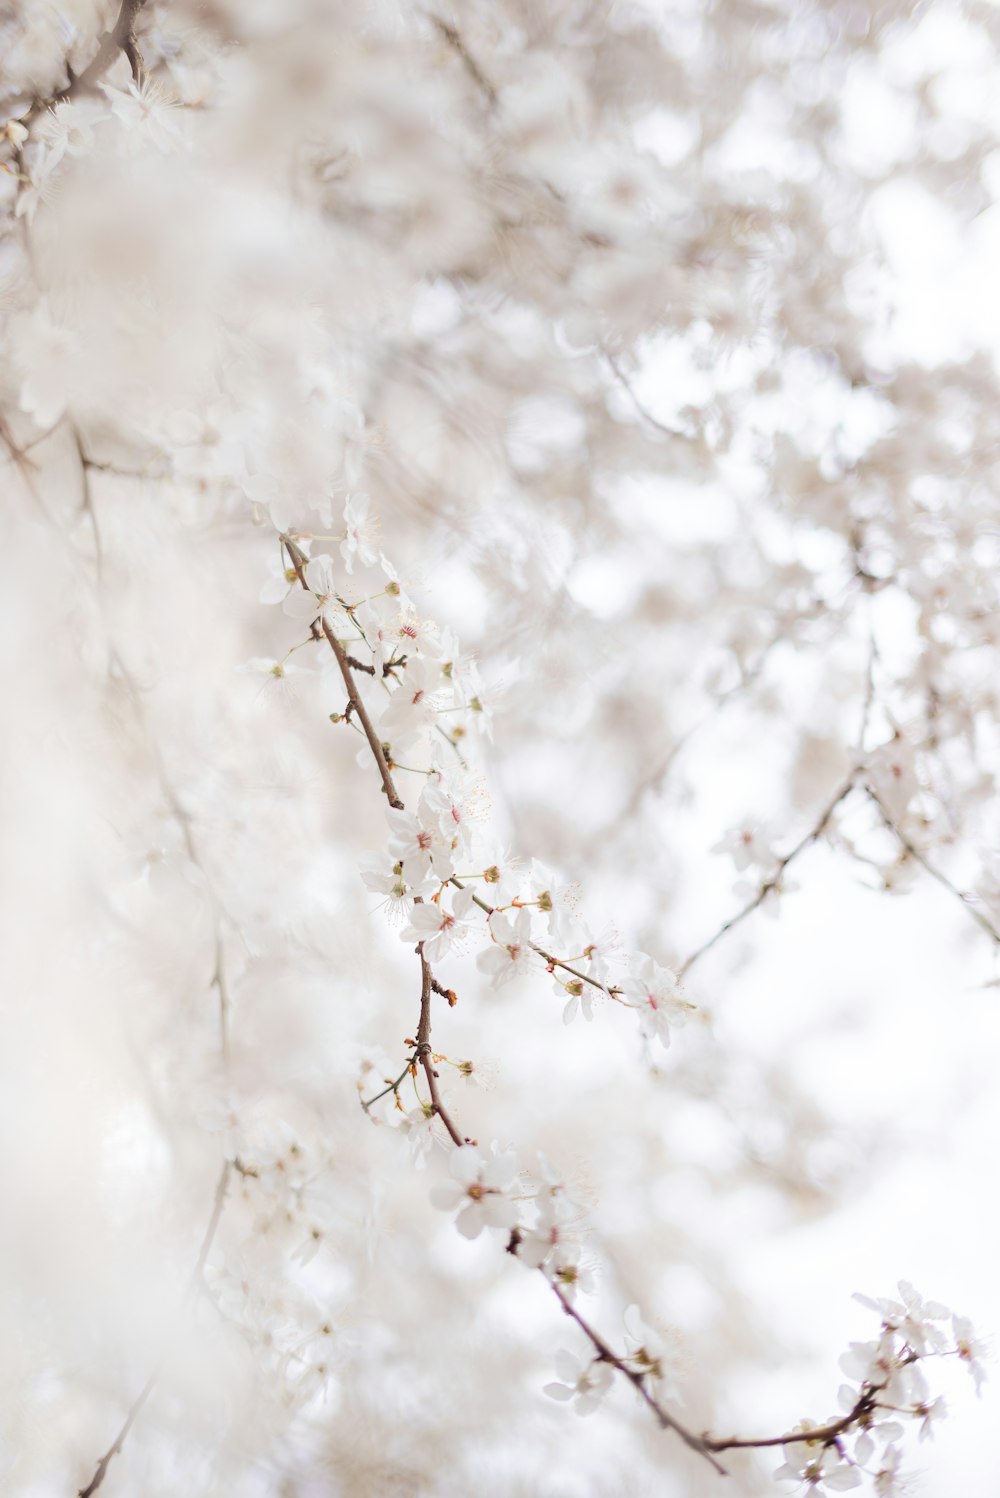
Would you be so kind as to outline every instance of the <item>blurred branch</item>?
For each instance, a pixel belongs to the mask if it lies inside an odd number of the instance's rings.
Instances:
[[[230,1055],[229,1019],[231,1004],[226,973],[225,948],[219,902],[215,894],[195,838],[192,818],[184,807],[169,775],[156,736],[149,729],[140,689],[113,639],[105,617],[109,664],[125,687],[154,765],[163,798],[181,833],[187,857],[203,878],[211,912],[213,936],[213,973],[208,985],[217,989],[219,1000],[220,1041],[224,1067],[228,1070]],[[79,429],[71,424],[70,429],[80,464],[82,495],[81,509],[88,517],[93,535],[99,604],[104,615],[103,601],[100,596],[104,569],[104,549],[90,478],[91,470],[112,472],[120,476],[141,477],[94,462],[86,454]]]
[[[867,784],[864,790],[878,811],[885,825],[896,837],[908,856],[912,858],[939,884],[951,894],[979,927],[984,930],[994,943],[1000,945],[1000,932],[984,914],[973,904],[974,896],[962,890],[924,855],[900,828],[873,787]]]
[[[36,100],[22,121],[27,126],[45,110],[94,89],[121,53],[127,58],[135,85],[140,86],[145,76],[145,69],[136,34],[136,25],[139,14],[147,0],[122,0],[119,13],[111,29],[102,36],[97,53],[89,65],[77,76],[67,65],[69,81],[66,87],[45,100]]]
[[[99,1460],[93,1477],[87,1486],[79,1490],[78,1498],[89,1498],[102,1485],[111,1462],[121,1451],[126,1438],[157,1383],[165,1362],[165,1355],[151,1374],[137,1397],[129,1409],[125,1420],[113,1443]],[[175,1320],[189,1303],[201,1279],[221,1218],[228,1186],[231,1162],[225,1161],[216,1188],[212,1209],[197,1258],[176,1313]]]
[[[457,28],[440,16],[432,15],[430,19],[435,28],[460,59],[466,71],[486,97],[491,107],[495,107],[500,100],[495,88],[471,53]]]
[[[723,923],[715,933],[684,960],[677,970],[677,977],[682,979],[696,962],[759,907],[770,893],[780,889],[784,873],[803,851],[819,839],[825,830],[834,812],[855,787],[859,767],[855,767],[824,809],[818,820],[794,848],[779,861],[773,872],[762,884],[752,899],[736,914]]]

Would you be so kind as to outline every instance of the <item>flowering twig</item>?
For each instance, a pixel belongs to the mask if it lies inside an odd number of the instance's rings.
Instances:
[[[357,714],[379,769],[384,793],[393,809],[402,810],[404,806],[394,784],[383,746],[376,732],[355,681],[349,657],[328,622],[324,617],[319,626],[336,658],[353,712]],[[281,541],[291,560],[299,581],[304,589],[308,591],[305,570],[307,558],[290,536],[282,534]]]
[[[697,1436],[676,1419],[650,1392],[644,1374],[638,1369],[631,1367],[613,1351],[605,1340],[578,1311],[557,1282],[548,1281],[565,1314],[572,1319],[593,1345],[599,1360],[613,1367],[628,1379],[654,1414],[662,1428],[672,1430],[690,1448],[706,1459],[720,1475],[727,1475],[726,1470],[711,1453],[716,1450],[724,1449],[724,1445],[714,1445],[710,1438]]]

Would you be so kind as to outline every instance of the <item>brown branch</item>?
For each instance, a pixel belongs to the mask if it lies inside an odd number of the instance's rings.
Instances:
[[[677,970],[677,977],[682,978],[696,962],[759,907],[770,893],[779,888],[785,871],[801,853],[822,835],[834,811],[847,797],[855,786],[858,770],[856,766],[823,811],[818,821],[791,851],[780,859],[774,871],[764,882],[753,898],[740,911],[723,923],[721,927],[686,959]]]
[[[157,1383],[165,1363],[165,1355],[151,1374],[128,1411],[125,1421],[114,1441],[98,1462],[92,1480],[78,1492],[78,1498],[89,1498],[102,1485],[113,1457],[121,1453],[124,1442]],[[231,1166],[227,1160],[223,1166],[217,1185],[211,1213],[197,1258],[177,1311],[178,1317],[188,1304],[201,1278],[219,1223],[224,1206]]]
[[[421,966],[421,978],[420,1017],[417,1035],[416,1056],[425,1073],[431,1098],[431,1107],[443,1124],[454,1144],[460,1148],[468,1142],[458,1129],[441,1100],[438,1085],[438,1073],[434,1067],[431,1043],[431,997],[434,979],[431,968],[423,952],[423,942],[417,948]]]
[[[808,1433],[798,1432],[770,1438],[721,1438],[695,1434],[674,1416],[649,1390],[647,1373],[621,1358],[575,1307],[558,1282],[545,1276],[563,1311],[589,1340],[598,1360],[617,1370],[631,1383],[663,1429],[674,1432],[687,1447],[704,1458],[721,1476],[728,1473],[715,1454],[730,1449],[782,1446],[800,1440],[831,1442],[875,1408],[875,1396],[881,1386],[863,1385],[857,1403],[848,1415]],[[361,1104],[365,1111],[390,1092],[395,1093],[416,1064],[424,1071],[430,1094],[432,1112],[441,1120],[453,1144],[459,1148],[472,1142],[463,1135],[441,1099],[431,1042],[432,994],[437,993],[452,1003],[455,996],[435,979],[421,942],[416,947],[421,967],[420,1013],[415,1046],[402,1072],[376,1095]],[[809,832],[782,860],[750,904],[729,921],[682,965],[681,973],[688,970],[698,958],[762,903],[768,893],[779,886],[783,873],[800,853],[821,836],[836,808],[853,790],[860,769],[856,765]],[[346,652],[324,619],[320,626],[336,656],[350,699],[349,711],[357,711],[382,773],[383,789],[392,804],[402,809],[380,744],[365,710],[351,672],[368,668]],[[532,943],[532,949],[552,967],[559,967],[613,997],[617,992]],[[280,538],[292,561],[301,586],[306,589],[305,556],[292,539],[285,535]],[[496,909],[473,892],[473,903],[489,916]],[[521,1236],[515,1227],[507,1249],[516,1256]],[[455,875],[446,882],[460,889],[468,887]],[[314,638],[320,638],[320,628],[314,620],[312,631]]]
[[[347,653],[324,617],[320,624],[320,628],[336,658],[352,708],[360,721],[379,769],[384,792],[392,808],[400,810],[404,809],[404,804],[395,787],[383,747],[368,713],[355,681]],[[299,581],[304,590],[309,591],[305,575],[306,556],[288,535],[282,534],[280,539],[290,558]]]
[[[588,1338],[595,1349],[599,1360],[615,1368],[629,1380],[656,1417],[661,1427],[673,1431],[690,1448],[706,1459],[720,1475],[728,1475],[725,1468],[712,1456],[712,1451],[723,1447],[713,1445],[709,1439],[697,1436],[670,1414],[648,1389],[645,1376],[640,1370],[632,1368],[621,1358],[617,1356],[601,1335],[594,1330],[570,1301],[558,1283],[547,1280],[565,1314],[572,1319]]]
[[[499,96],[494,86],[468,48],[456,27],[441,17],[433,15],[429,18],[436,29],[459,58],[468,74],[485,95],[491,107],[496,107],[499,101]]]
[[[70,87],[61,97],[66,98],[79,91],[93,88],[113,63],[118,53],[123,53],[129,62],[134,82],[138,85],[143,77],[143,61],[138,46],[135,29],[139,11],[143,8],[147,0],[122,0],[118,16],[112,29],[103,36],[97,55],[84,72],[71,80]]]

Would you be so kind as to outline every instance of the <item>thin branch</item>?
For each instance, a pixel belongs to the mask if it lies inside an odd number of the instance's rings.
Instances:
[[[620,991],[615,988],[605,985],[565,961],[554,956],[538,944],[530,941],[530,948],[547,963],[549,967],[558,967],[569,973],[574,977],[612,998]],[[495,913],[496,908],[474,893],[472,898],[475,905],[489,916]],[[448,882],[459,889],[468,887],[456,876],[452,876]]]
[[[431,1107],[443,1124],[454,1144],[461,1148],[467,1141],[458,1129],[441,1100],[438,1085],[438,1074],[433,1064],[431,1041],[431,999],[433,980],[432,970],[423,952],[423,942],[417,948],[421,965],[421,979],[420,1016],[417,1037],[416,1056],[425,1073],[431,1098]]]
[[[128,1411],[125,1421],[112,1444],[99,1460],[91,1481],[79,1491],[78,1498],[89,1498],[102,1485],[111,1462],[121,1452],[124,1442],[157,1383],[166,1360],[165,1354],[149,1377]],[[225,1161],[216,1187],[212,1210],[196,1261],[178,1307],[176,1320],[189,1303],[201,1279],[218,1227],[225,1201],[231,1167],[230,1162]]]
[[[712,948],[759,907],[770,893],[780,887],[784,873],[800,854],[822,835],[834,812],[855,787],[858,771],[856,766],[822,812],[818,821],[791,851],[780,859],[774,871],[763,883],[755,895],[740,911],[723,923],[721,927],[677,968],[677,975],[680,979]]]
[[[430,19],[435,28],[460,59],[466,71],[485,96],[491,108],[495,108],[499,101],[498,93],[478,62],[471,53],[457,28],[440,16],[432,15]]]
[[[324,617],[320,626],[337,661],[353,711],[357,714],[379,769],[384,792],[391,807],[400,810],[404,809],[404,804],[395,787],[383,747],[355,682],[348,655]],[[305,575],[306,556],[288,535],[282,534],[280,539],[290,558],[299,581],[304,590],[309,591]]]
[[[681,429],[672,428],[657,419],[640,400],[621,367],[616,357],[606,352],[604,357],[615,378],[625,391],[638,414],[652,427],[667,436],[673,438],[684,437],[685,433]]]
[[[661,1427],[673,1431],[691,1449],[706,1459],[720,1475],[728,1475],[725,1469],[712,1454],[713,1450],[724,1449],[724,1445],[715,1445],[707,1438],[697,1436],[674,1417],[649,1391],[644,1374],[616,1355],[601,1335],[595,1331],[567,1297],[560,1285],[546,1278],[565,1314],[573,1320],[591,1342],[600,1360],[617,1369],[631,1382],[647,1405],[655,1415]]]
[[[973,903],[974,896],[962,890],[924,855],[899,827],[874,788],[869,784],[864,787],[866,793],[878,811],[887,828],[895,835],[908,856],[912,857],[933,879],[957,899],[969,916],[991,939],[995,944],[1000,945],[1000,932],[993,924]]]
[[[93,60],[80,74],[76,75],[67,67],[69,79],[68,85],[47,99],[37,100],[23,118],[23,123],[28,126],[45,110],[87,91],[93,91],[119,55],[124,55],[129,63],[134,83],[140,86],[145,76],[144,65],[136,34],[136,22],[147,0],[122,0],[118,15],[111,29],[104,34]]]

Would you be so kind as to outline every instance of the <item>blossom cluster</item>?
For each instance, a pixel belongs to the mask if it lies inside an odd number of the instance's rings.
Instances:
[[[684,1024],[696,1007],[682,995],[676,974],[644,953],[627,960],[580,918],[577,890],[534,859],[525,870],[503,849],[492,830],[484,787],[470,770],[468,755],[477,735],[491,735],[492,701],[474,660],[462,655],[454,634],[421,615],[378,543],[379,527],[365,494],[351,494],[346,501],[338,544],[341,574],[331,553],[310,551],[311,537],[297,533],[291,543],[302,563],[289,567],[283,555],[260,595],[311,633],[292,644],[283,660],[257,663],[259,669],[281,682],[299,651],[313,643],[321,668],[337,686],[336,661],[326,649],[325,631],[332,632],[347,656],[356,680],[366,684],[369,715],[388,770],[416,775],[423,781],[413,811],[399,805],[386,807],[389,834],[383,855],[366,857],[361,874],[369,890],[381,896],[390,922],[401,925],[400,940],[419,947],[434,964],[477,945],[476,966],[497,991],[516,979],[547,972],[563,1002],[566,1024],[580,1014],[591,1020],[595,995],[608,998],[635,1011],[643,1037],[669,1047],[672,1030]],[[353,723],[354,702],[329,715],[335,723]],[[371,743],[359,751],[360,764],[373,764]]]

